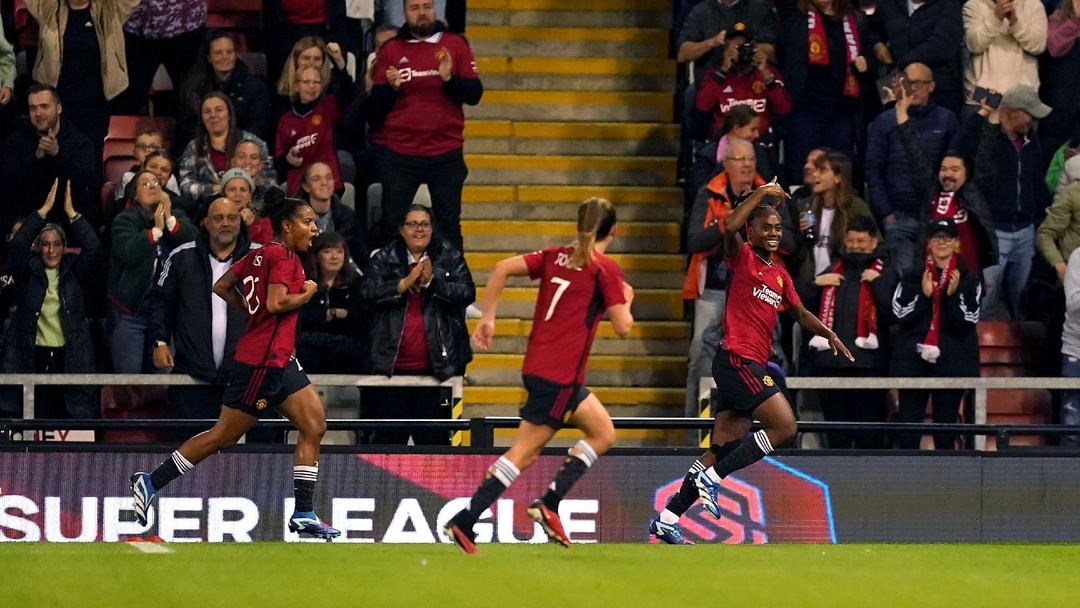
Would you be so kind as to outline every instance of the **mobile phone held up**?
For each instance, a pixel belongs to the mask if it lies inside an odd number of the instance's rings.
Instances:
[[[983,87],[976,87],[973,93],[972,101],[976,103],[980,103],[984,101],[991,109],[997,109],[1001,103],[1002,97],[1002,93],[992,93],[987,89]]]

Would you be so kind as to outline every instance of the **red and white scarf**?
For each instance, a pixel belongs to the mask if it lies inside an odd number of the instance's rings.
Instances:
[[[974,228],[965,209],[960,206],[960,202],[955,192],[940,192],[935,201],[931,210],[931,219],[946,218],[954,219],[957,226],[958,234],[958,241],[955,251],[963,260],[967,268],[981,277],[981,267],[978,252],[978,242]]]
[[[859,290],[857,330],[855,345],[865,350],[876,350],[879,346],[879,341],[876,334],[877,322],[877,311],[870,282],[862,281]],[[835,315],[837,286],[826,286],[822,292],[822,298],[818,318],[827,328],[832,329]],[[822,351],[831,349],[831,345],[825,337],[815,335],[808,344],[813,348]],[[885,265],[881,259],[875,259],[868,269],[880,273]],[[830,272],[843,275],[844,270],[844,264],[842,259],[834,265]]]
[[[853,62],[861,55],[861,50],[857,32],[857,27],[854,15],[850,14],[843,18],[844,35],[847,49],[847,61],[843,94],[850,97],[859,97],[859,84],[854,72]],[[808,40],[808,47],[809,64],[827,66],[830,62],[828,50],[828,44],[823,21],[821,15],[815,10],[810,10],[807,14],[809,31]]]
[[[957,255],[952,255],[947,267],[942,270],[934,285],[931,297],[933,308],[931,322],[923,343],[917,344],[917,351],[923,359],[930,363],[935,363],[941,354],[939,346],[939,334],[942,297],[946,292],[950,277],[957,264]],[[926,272],[935,273],[936,267],[932,255],[927,255],[925,265]]]

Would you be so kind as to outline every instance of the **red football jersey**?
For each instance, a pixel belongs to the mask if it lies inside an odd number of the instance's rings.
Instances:
[[[445,85],[438,72],[440,48],[449,51],[452,62],[452,74],[460,78],[477,79],[476,63],[469,44],[461,36],[443,31],[423,41],[395,38],[385,43],[378,53],[372,76],[374,85],[387,84],[386,72],[389,67],[396,67],[403,78],[393,106],[382,125],[378,128],[376,140],[398,154],[429,157],[445,154],[463,148],[464,113],[462,106],[445,92]]]
[[[721,343],[722,347],[742,357],[766,365],[773,341],[773,332],[779,307],[783,304],[787,309],[799,305],[800,301],[788,272],[778,262],[766,263],[752,249],[749,244],[745,244],[734,257],[725,257],[728,267],[732,274],[726,302],[724,339]]]
[[[582,269],[571,268],[569,261],[573,248],[568,246],[554,246],[523,256],[528,266],[530,277],[540,281],[532,329],[528,340],[522,373],[537,376],[561,385],[584,384],[585,366],[601,317],[609,306],[625,303],[622,287],[623,274],[614,261],[596,252],[593,262]]]
[[[275,157],[283,156],[292,148],[296,148],[298,157],[303,158],[303,163],[298,167],[289,166],[286,175],[286,193],[290,196],[296,196],[299,190],[303,172],[315,162],[321,162],[330,166],[335,180],[335,191],[343,188],[333,135],[333,126],[338,120],[340,115],[337,103],[333,96],[324,96],[308,114],[301,116],[291,109],[282,116],[278,125],[274,153]]]
[[[296,330],[299,309],[280,314],[270,313],[266,308],[268,286],[275,283],[285,285],[289,294],[301,293],[305,275],[300,259],[296,254],[276,241],[254,250],[231,266],[230,270],[238,279],[241,293],[246,303],[250,316],[246,327],[238,342],[235,353],[235,360],[249,365],[281,368],[285,367],[294,350]]]

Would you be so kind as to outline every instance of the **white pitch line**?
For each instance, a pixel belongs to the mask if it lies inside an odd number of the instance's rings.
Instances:
[[[173,550],[169,548],[162,543],[148,542],[128,542],[128,544],[144,553],[151,554],[162,554],[173,553]]]

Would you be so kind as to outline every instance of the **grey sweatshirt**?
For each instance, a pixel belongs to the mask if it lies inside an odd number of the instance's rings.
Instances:
[[[1066,300],[1066,311],[1062,337],[1062,353],[1069,356],[1080,358],[1080,247],[1071,253],[1067,262],[1067,268],[1064,285]]]

